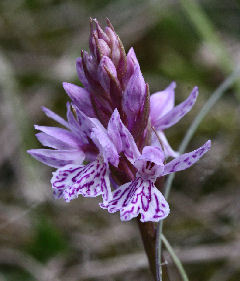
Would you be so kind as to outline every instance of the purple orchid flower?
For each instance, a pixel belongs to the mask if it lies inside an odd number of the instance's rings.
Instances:
[[[176,82],[172,82],[165,90],[157,92],[151,95],[150,100],[150,114],[151,126],[155,128],[161,140],[162,145],[166,156],[176,157],[180,155],[171,148],[163,131],[164,130],[174,125],[186,114],[191,110],[196,101],[198,94],[198,88],[195,86],[188,98],[183,102],[177,106],[174,106],[175,100],[175,92]],[[159,146],[159,141],[154,132],[152,135],[152,145]]]
[[[51,181],[55,197],[60,198],[62,197],[68,202],[78,197],[80,194],[86,197],[94,197],[102,195],[103,199],[103,203],[100,205],[104,206],[111,200],[112,196],[109,179],[109,163],[116,167],[119,165],[119,155],[122,151],[128,156],[129,160],[133,160],[139,152],[133,138],[128,130],[120,120],[120,116],[116,108],[110,119],[107,130],[105,129],[97,119],[87,117],[81,112],[77,110],[78,115],[82,116],[81,119],[88,128],[88,135],[100,151],[95,160],[86,165],[72,164],[67,165],[58,169],[53,174]]]
[[[131,156],[129,160],[137,170],[136,176],[132,181],[125,184],[116,189],[113,193],[113,198],[106,206],[102,206],[103,208],[107,208],[110,214],[120,210],[120,219],[123,221],[127,221],[141,214],[141,221],[144,222],[151,221],[156,222],[168,216],[170,210],[168,204],[160,191],[156,187],[154,184],[157,178],[172,173],[189,168],[191,166],[199,160],[210,148],[211,142],[207,141],[203,146],[189,153],[186,153],[178,157],[164,165],[165,157],[163,150],[159,147],[145,146],[141,155],[138,151],[138,155],[134,160]]]
[[[53,173],[53,177],[51,181],[55,198],[59,198],[63,197],[67,202],[81,194],[87,197],[97,196],[102,194],[104,202],[109,200],[111,196],[111,191],[108,176],[108,162],[115,166],[118,166],[119,158],[116,148],[107,134],[106,130],[97,119],[88,117],[77,108],[75,108],[77,119],[74,116],[68,102],[67,107],[67,112],[68,122],[48,109],[43,108],[44,112],[50,117],[66,127],[68,129],[56,128],[58,127],[35,126],[35,128],[43,132],[36,134],[39,141],[44,145],[55,149],[34,149],[27,151],[36,159],[45,164],[59,169]],[[83,160],[92,161],[87,165],[82,165]],[[70,180],[73,184],[70,185]]]

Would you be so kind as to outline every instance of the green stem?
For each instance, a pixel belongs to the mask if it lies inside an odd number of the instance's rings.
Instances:
[[[160,238],[162,233],[163,221],[162,219],[158,224],[156,231],[156,250],[155,254],[156,264],[156,277],[157,281],[162,281],[162,269],[161,262],[162,264],[161,254],[161,250],[162,242],[161,244],[162,239]]]
[[[164,235],[163,233],[161,236],[161,240],[162,240],[172,259],[176,266],[180,274],[183,281],[189,281],[189,280],[186,273],[180,260],[176,254],[175,253],[173,249],[168,241]]]

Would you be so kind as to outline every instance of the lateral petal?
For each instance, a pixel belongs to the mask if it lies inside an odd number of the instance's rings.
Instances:
[[[209,139],[205,144],[196,150],[193,151],[189,153],[186,153],[178,157],[166,164],[164,169],[163,176],[167,174],[173,173],[178,171],[187,169],[188,168],[197,162],[211,147],[211,142]]]
[[[175,93],[176,83],[172,82],[165,90],[161,91],[155,93],[150,96],[150,111],[151,125],[155,127],[157,123],[158,125],[158,120],[162,118],[165,115],[171,110],[174,108],[175,97]]]
[[[193,90],[187,99],[183,102],[182,103],[175,107],[160,119],[155,123],[155,128],[163,130],[168,128],[172,126],[178,122],[181,118],[191,110],[196,101],[198,94],[198,88],[196,87],[195,86]]]
[[[35,125],[34,128],[43,132],[59,140],[63,141],[67,143],[73,147],[78,148],[81,143],[80,139],[76,137],[73,133],[65,129],[60,128],[56,127],[43,126]]]
[[[37,160],[49,166],[57,168],[70,164],[75,163],[73,164],[78,164],[82,163],[85,157],[85,155],[82,151],[76,150],[70,150],[72,151],[66,150],[61,150],[41,149],[32,149],[27,151],[29,154]]]
[[[41,132],[35,135],[40,143],[44,146],[56,149],[65,150],[69,150],[73,149],[73,147],[67,143],[64,142],[49,135],[45,133]]]

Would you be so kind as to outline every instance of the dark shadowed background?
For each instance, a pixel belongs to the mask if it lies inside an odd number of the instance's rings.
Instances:
[[[172,147],[177,149],[188,127],[213,92],[240,62],[240,0],[209,1],[175,0],[148,1],[144,0],[83,0],[79,1],[47,0],[0,0],[0,124],[1,128],[0,143],[0,281],[33,280],[47,281],[108,280],[126,280],[147,281],[151,278],[139,233],[135,221],[120,223],[119,214],[109,214],[98,207],[99,200],[80,198],[69,203],[53,200],[50,182],[52,169],[36,161],[26,154],[27,149],[40,147],[35,138],[33,125],[56,125],[53,121],[47,120],[40,108],[43,104],[61,115],[65,114],[65,104],[68,99],[61,85],[63,81],[79,84],[75,70],[75,60],[83,49],[88,50],[89,17],[96,17],[103,25],[105,16],[109,18],[123,41],[126,50],[133,46],[138,57],[145,80],[150,84],[151,93],[163,89],[173,80],[177,81],[176,103],[183,101],[195,85],[199,86],[200,94],[193,110],[176,125],[166,132]],[[240,281],[240,191],[239,187],[240,117],[240,80],[229,89],[206,117],[188,147],[188,151],[198,147],[208,139],[212,139],[212,149],[198,164],[176,176],[170,198],[171,213],[165,222],[164,231],[183,263],[191,281]],[[169,266],[169,274],[172,281],[181,280],[169,257],[165,253]]]

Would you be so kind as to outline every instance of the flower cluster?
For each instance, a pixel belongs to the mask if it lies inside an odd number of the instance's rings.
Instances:
[[[126,54],[121,41],[108,20],[104,31],[100,26],[97,21],[90,19],[91,27],[89,43],[90,53],[83,51],[76,64],[78,75],[83,88],[69,83],[63,83],[63,87],[71,99],[71,103],[67,103],[67,121],[48,109],[42,108],[46,115],[66,128],[42,126],[34,126],[39,131],[36,135],[41,144],[51,149],[33,149],[28,151],[34,158],[47,165],[57,168],[51,180],[54,198],[63,198],[68,202],[80,195],[88,197],[102,196],[101,208],[106,209],[111,213],[119,211],[121,220],[126,221],[136,217],[140,214],[142,222],[153,221],[157,222],[169,215],[169,206],[162,194],[155,185],[156,179],[165,175],[186,169],[199,160],[210,148],[211,142],[207,141],[202,147],[181,156],[171,148],[163,131],[176,124],[186,113],[190,111],[196,100],[198,93],[196,86],[187,99],[175,107],[175,82],[171,83],[165,90],[150,95],[148,86],[144,80],[133,48]],[[168,157],[175,158],[166,163]]]

